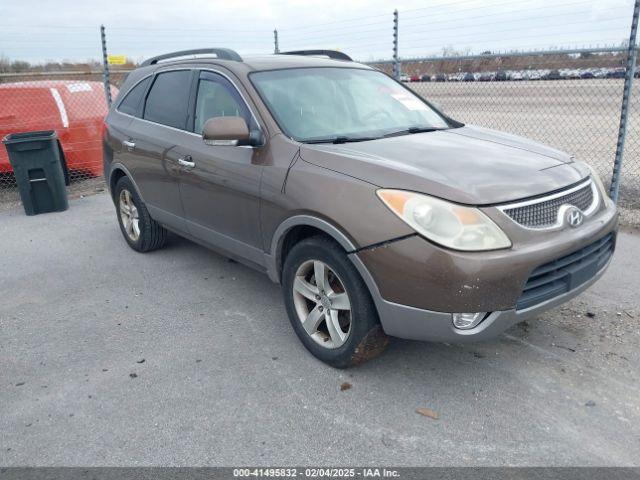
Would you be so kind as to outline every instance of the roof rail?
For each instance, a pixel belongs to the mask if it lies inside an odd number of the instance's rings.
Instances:
[[[205,48],[203,49],[198,49],[178,51],[160,55],[145,60],[140,66],[144,66],[155,65],[160,61],[172,58],[195,55],[202,54],[215,54],[220,59],[242,62],[243,61],[239,54],[233,50],[226,48]]]
[[[331,50],[301,50],[295,51],[280,52],[280,54],[289,55],[318,56],[326,56],[332,59],[338,60],[349,61],[353,61],[351,57],[339,51]]]

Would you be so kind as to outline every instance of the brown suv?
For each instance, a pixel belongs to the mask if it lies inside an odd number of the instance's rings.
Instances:
[[[617,214],[596,174],[567,154],[526,139],[456,122],[386,74],[355,62],[340,52],[310,51],[244,58],[229,49],[207,49],[163,55],[146,61],[127,78],[107,118],[104,141],[105,172],[125,240],[137,251],[146,252],[163,246],[169,230],[217,250],[265,273],[282,285],[288,317],[300,340],[316,357],[336,367],[347,367],[372,357],[385,347],[387,336],[447,342],[482,340],[499,334],[512,325],[572,298],[597,280],[608,266],[616,242]]]

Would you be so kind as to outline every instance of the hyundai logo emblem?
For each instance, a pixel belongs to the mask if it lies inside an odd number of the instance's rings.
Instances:
[[[571,206],[565,212],[565,221],[570,227],[575,228],[579,226],[583,223],[584,217],[583,213],[577,207]]]

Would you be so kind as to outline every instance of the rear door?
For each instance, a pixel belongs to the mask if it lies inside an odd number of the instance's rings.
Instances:
[[[110,112],[106,120],[108,127],[108,134],[105,138],[113,152],[114,156],[114,160],[123,163],[131,172],[133,157],[135,153],[134,149],[125,147],[125,143],[133,141],[129,128],[133,118],[141,118],[144,106],[144,102],[150,85],[153,79],[153,74],[139,81],[125,92],[123,90],[124,97],[121,101],[118,97],[115,102],[119,102],[115,110]]]
[[[179,179],[181,171],[178,161],[187,155],[183,146],[193,134],[187,131],[189,120],[189,99],[191,91],[193,72],[190,68],[158,72],[153,79],[141,112],[141,118],[134,117],[128,128],[130,138],[124,141],[124,148],[128,151],[133,175],[151,215],[157,221],[180,230],[185,231],[184,216],[180,195]]]

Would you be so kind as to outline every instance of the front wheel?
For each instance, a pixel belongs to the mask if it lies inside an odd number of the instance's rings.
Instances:
[[[295,332],[308,350],[321,361],[338,368],[344,368],[362,363],[380,354],[389,342],[381,327],[376,310],[366,285],[344,251],[334,242],[323,237],[313,237],[296,244],[286,257],[282,273],[284,298],[288,315]]]

